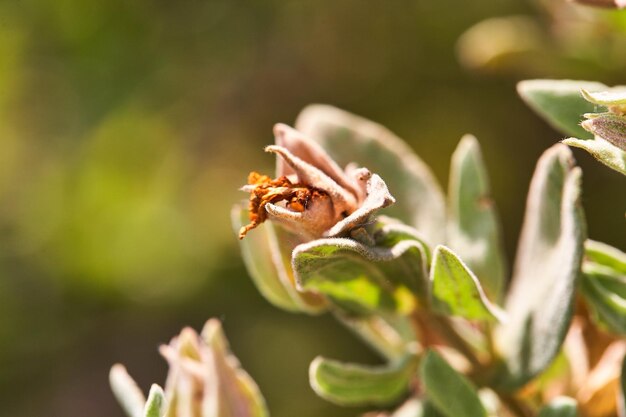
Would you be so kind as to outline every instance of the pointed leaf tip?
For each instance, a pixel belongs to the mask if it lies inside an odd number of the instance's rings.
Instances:
[[[435,308],[442,313],[466,318],[472,320],[487,320],[504,321],[504,313],[495,305],[488,300],[477,278],[459,258],[455,253],[445,246],[439,245],[435,250],[432,263],[430,279],[432,283],[432,295],[435,303]]]
[[[504,388],[517,388],[544,370],[553,360],[560,348],[571,320],[574,295],[582,258],[585,233],[585,223],[580,201],[581,169],[575,166],[571,152],[565,145],[557,144],[546,151],[540,158],[531,182],[511,287],[506,304],[508,316],[507,324],[496,329],[496,344],[504,360],[508,374],[499,383]]]
[[[579,125],[583,114],[596,111],[595,105],[585,100],[581,94],[581,89],[592,91],[607,90],[607,86],[601,83],[585,81],[536,79],[538,80],[527,80],[519,82],[517,86],[518,93],[528,106],[552,126],[566,135],[586,139],[592,136]]]
[[[109,375],[110,386],[115,397],[128,417],[143,417],[143,411],[146,400],[143,393],[129,374],[124,366],[120,364],[116,364],[111,369]]]
[[[162,388],[158,384],[153,384],[151,387],[148,398],[143,411],[143,417],[163,417],[166,411],[166,404],[165,395]]]
[[[449,214],[447,244],[460,255],[479,279],[486,293],[495,301],[501,301],[506,280],[506,264],[497,210],[491,196],[488,174],[483,162],[479,144],[473,135],[465,135],[461,140],[452,158],[449,180],[448,202]]]

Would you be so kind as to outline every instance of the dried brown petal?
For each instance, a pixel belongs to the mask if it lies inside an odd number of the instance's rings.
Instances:
[[[367,182],[367,196],[361,206],[347,217],[337,223],[329,230],[324,235],[332,237],[344,234],[348,230],[365,225],[369,219],[371,215],[380,209],[392,204],[396,201],[389,192],[385,183],[378,175],[373,174]]]

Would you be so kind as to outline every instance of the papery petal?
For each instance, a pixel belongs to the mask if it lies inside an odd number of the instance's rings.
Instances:
[[[284,124],[276,124],[274,127],[275,140],[277,145],[287,149],[295,156],[307,163],[319,169],[341,186],[352,192],[357,192],[354,185],[339,166],[326,152],[318,143],[308,138],[298,131]],[[277,160],[277,176],[293,174],[297,172],[286,161],[279,157]]]
[[[284,225],[287,229],[308,239],[314,239],[320,236],[337,222],[338,218],[335,212],[333,204],[329,197],[326,196],[318,198],[312,199],[305,210],[301,212],[293,211],[281,206],[269,203],[265,206],[269,219],[276,221]]]
[[[351,180],[354,183],[355,193],[359,202],[362,203],[365,199],[367,195],[367,184],[372,174],[367,168],[359,167],[354,163],[352,163],[347,165],[345,170],[347,175]]]
[[[283,147],[274,145],[265,147],[266,151],[278,154],[296,173],[300,182],[326,192],[330,197],[334,207],[335,214],[339,214],[344,212],[351,213],[356,207],[356,199],[354,195],[340,185],[334,180],[319,169],[294,155],[287,149]]]
[[[377,174],[372,174],[371,178],[367,182],[367,195],[361,206],[347,217],[337,223],[329,230],[324,235],[328,237],[334,237],[340,235],[353,228],[366,224],[370,216],[380,209],[388,206],[394,203],[395,199],[390,193],[384,181]]]

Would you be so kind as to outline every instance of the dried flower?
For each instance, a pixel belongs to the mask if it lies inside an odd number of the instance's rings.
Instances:
[[[253,172],[249,175],[248,184],[241,189],[250,193],[249,212],[250,223],[242,227],[239,233],[240,238],[267,219],[281,223],[288,229],[308,239],[349,235],[354,230],[366,224],[369,218],[374,212],[395,202],[382,179],[365,168],[358,168],[353,164],[348,165],[344,170],[314,141],[305,137],[297,131],[283,124],[277,124],[274,128],[276,145],[265,147],[265,151],[277,154],[277,179]]]

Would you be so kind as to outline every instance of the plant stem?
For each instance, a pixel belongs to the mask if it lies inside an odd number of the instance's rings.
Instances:
[[[418,340],[426,347],[438,344],[444,342],[458,351],[466,357],[473,367],[478,367],[483,365],[476,355],[473,349],[465,339],[459,335],[450,322],[448,318],[422,312],[415,312],[412,316],[412,322],[418,336]]]

